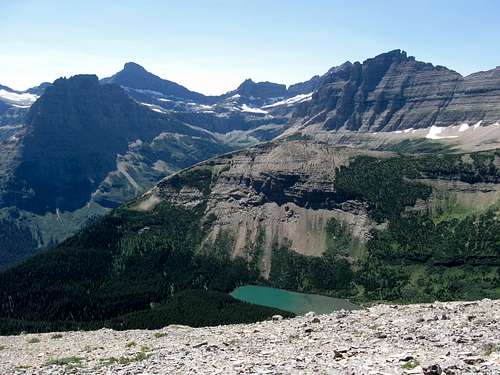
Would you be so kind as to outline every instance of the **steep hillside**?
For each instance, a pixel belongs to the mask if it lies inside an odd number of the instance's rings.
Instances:
[[[115,210],[52,250],[34,257],[19,266],[0,274],[0,292],[4,327],[24,327],[23,321],[50,321],[30,326],[52,327],[77,322],[100,321],[147,308],[152,303],[167,303],[178,292],[191,288],[227,292],[244,283],[260,283],[293,290],[315,292],[354,299],[358,301],[385,300],[415,302],[500,296],[500,268],[498,205],[500,194],[500,155],[497,150],[474,153],[405,154],[357,149],[303,140],[270,143],[215,158],[173,175],[136,200]],[[162,319],[172,319],[167,313]]]
[[[392,131],[411,128],[443,127],[465,123],[474,124],[480,121],[486,126],[500,121],[500,68],[477,73],[465,77],[447,68],[417,61],[414,57],[408,57],[404,51],[395,50],[364,61],[352,63],[348,62],[338,67],[330,69],[328,73],[321,77],[319,86],[311,101],[304,105],[298,113],[301,125],[321,124],[324,129],[332,130],[379,131]]]
[[[23,139],[21,159],[15,171],[15,178],[3,200],[5,205],[13,205],[32,212],[41,213],[58,209],[65,211],[78,209],[88,202],[92,193],[108,173],[116,169],[116,155],[126,153],[129,143],[139,139],[145,142],[151,142],[153,138],[163,132],[167,132],[199,137],[206,137],[205,133],[149,110],[133,102],[117,85],[99,85],[97,76],[76,76],[70,79],[61,79],[55,82],[31,108],[27,120],[27,133]]]
[[[39,247],[57,242],[78,230],[80,226],[109,209],[135,197],[151,187],[166,175],[217,154],[226,152],[231,149],[205,130],[188,125],[166,114],[157,112],[135,102],[117,85],[100,85],[96,76],[83,75],[65,79],[59,79],[46,89],[44,94],[29,108],[23,109],[23,115],[16,124],[0,127],[0,219],[4,224],[0,229],[0,237],[5,239],[0,247],[0,268],[24,257]],[[25,237],[25,241],[19,241],[19,237]]]

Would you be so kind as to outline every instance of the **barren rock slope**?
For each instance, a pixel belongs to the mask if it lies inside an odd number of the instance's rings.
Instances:
[[[193,329],[182,326],[170,326],[158,331],[123,331],[101,330],[93,332],[78,332],[0,337],[0,373],[51,374],[303,374],[315,373],[336,374],[500,374],[500,301],[483,300],[475,302],[457,302],[399,306],[380,305],[364,310],[318,316],[310,315],[289,320],[268,321],[249,325],[234,325]]]

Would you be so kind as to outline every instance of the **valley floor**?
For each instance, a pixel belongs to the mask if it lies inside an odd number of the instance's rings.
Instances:
[[[474,302],[457,302],[399,306],[391,305],[379,305],[363,310],[316,316],[312,314],[288,320],[267,321],[255,324],[197,328],[181,326],[169,326],[157,331],[138,330],[121,332],[105,329],[92,332],[67,332],[0,337],[0,374],[248,374],[307,374],[311,373],[346,374],[500,374],[500,301],[483,300]]]

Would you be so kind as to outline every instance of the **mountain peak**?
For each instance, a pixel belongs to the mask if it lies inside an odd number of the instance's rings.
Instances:
[[[143,72],[147,72],[147,70],[142,66],[134,62],[125,62],[123,70],[126,71],[130,71]]]
[[[110,77],[101,79],[102,84],[114,83],[124,87],[139,90],[149,90],[158,92],[166,96],[171,96],[194,101],[203,102],[206,100],[205,96],[196,92],[192,92],[183,86],[171,81],[163,79],[148,71],[142,66],[134,62],[126,62],[122,70]]]
[[[252,96],[260,98],[281,97],[287,96],[286,85],[266,81],[264,82],[256,82],[249,78],[243,81],[234,92],[246,96]]]
[[[364,64],[372,62],[400,62],[404,61],[413,60],[415,59],[412,57],[408,57],[406,52],[403,50],[399,49],[395,49],[378,55],[372,58],[367,59],[362,63]]]
[[[89,86],[96,86],[98,83],[98,77],[94,74],[78,74],[68,78],[66,77],[61,77],[57,79],[53,82],[52,86],[57,87],[65,85],[68,85],[72,87]]]

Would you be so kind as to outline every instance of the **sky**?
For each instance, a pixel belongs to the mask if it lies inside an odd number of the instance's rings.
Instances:
[[[419,60],[446,66],[464,75],[477,71],[490,69],[500,65],[500,1],[494,0],[363,0],[172,0],[168,1],[140,0],[0,0],[0,83],[21,91],[45,81],[81,73],[95,73],[101,78],[118,72],[128,60],[137,62],[153,73],[205,94],[218,94],[234,89],[246,78],[289,84],[306,80],[346,61],[361,61],[392,49],[402,49]]]

